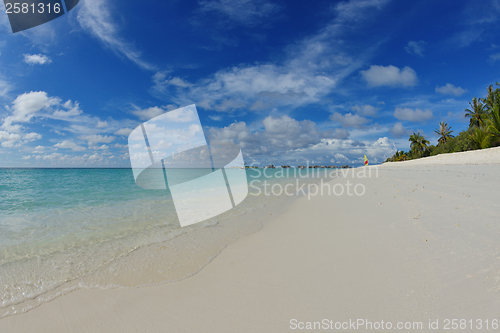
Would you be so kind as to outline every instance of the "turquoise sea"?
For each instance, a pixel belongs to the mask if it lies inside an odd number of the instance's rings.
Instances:
[[[136,286],[160,283],[189,276],[227,245],[227,240],[253,232],[258,227],[247,224],[236,224],[222,229],[221,221],[253,211],[276,199],[276,196],[256,195],[252,190],[244,201],[235,208],[219,216],[191,226],[180,228],[169,190],[145,190],[135,184],[131,169],[0,169],[0,317],[26,311],[40,304],[78,288],[99,287]],[[252,186],[262,186],[265,179],[270,184],[290,181],[298,175],[280,173],[280,169],[262,171],[249,169],[247,173],[248,181],[257,180]],[[162,259],[155,263],[145,261],[141,254]],[[132,271],[152,272],[146,280]],[[306,169],[308,182],[319,178]],[[189,260],[183,257],[184,250],[189,251]],[[181,273],[171,273],[177,268]]]

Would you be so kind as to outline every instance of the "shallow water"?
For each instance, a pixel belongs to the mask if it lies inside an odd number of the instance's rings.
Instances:
[[[182,279],[198,271],[227,245],[241,237],[257,231],[261,226],[259,222],[251,218],[235,220],[231,218],[254,211],[280,198],[263,191],[264,186],[296,182],[296,177],[301,183],[314,182],[327,175],[304,169],[300,175],[296,170],[247,170],[247,178],[251,186],[247,198],[235,208],[208,220],[186,227],[180,227],[169,190],[145,190],[136,186],[131,169],[0,169],[0,317],[26,311],[54,298],[76,289],[88,287],[134,287],[161,283]],[[187,170],[182,176],[189,178],[192,171]]]

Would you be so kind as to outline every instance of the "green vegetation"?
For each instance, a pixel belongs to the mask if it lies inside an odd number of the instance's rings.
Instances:
[[[439,136],[437,146],[429,145],[429,141],[424,138],[420,133],[414,133],[409,137],[410,145],[410,149],[408,152],[398,151],[385,162],[403,161],[423,157],[447,153],[459,152],[500,146],[500,88],[493,89],[491,84],[487,89],[487,94],[485,98],[473,98],[469,109],[464,110],[466,119],[470,117],[469,128],[460,132],[456,137],[452,136],[453,131],[449,125],[443,121],[435,131]],[[497,81],[496,86],[500,87],[500,85]]]

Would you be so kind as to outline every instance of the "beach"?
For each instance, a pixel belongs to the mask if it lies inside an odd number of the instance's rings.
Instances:
[[[492,326],[500,320],[500,172],[500,147],[485,150],[443,155],[412,161],[391,163],[370,167],[373,172],[368,178],[361,168],[348,170],[337,178],[329,179],[330,188],[335,184],[362,184],[364,191],[336,194],[301,195],[287,200],[277,200],[264,207],[231,219],[243,226],[251,226],[213,255],[202,268],[186,278],[154,286],[104,289],[82,288],[43,304],[27,312],[0,318],[0,332],[277,332],[348,329],[363,331],[382,331],[393,330],[422,332],[441,331],[455,324],[465,326],[462,331],[498,331]]]

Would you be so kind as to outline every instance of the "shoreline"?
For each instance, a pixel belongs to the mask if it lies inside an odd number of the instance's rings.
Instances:
[[[424,323],[423,331],[431,331],[427,326],[428,321],[439,320],[441,327],[445,319],[495,319],[500,310],[500,224],[500,210],[496,201],[500,179],[497,165],[410,165],[406,169],[391,162],[379,167],[380,177],[362,180],[368,189],[363,197],[333,196],[300,197],[278,212],[260,212],[264,226],[258,231],[237,239],[196,274],[180,281],[150,287],[102,290],[94,289],[79,290],[54,300],[26,313],[0,319],[0,330],[23,332],[33,331],[46,332],[91,331],[95,332],[184,331],[250,332],[263,331],[286,332],[291,330],[290,321],[313,322],[328,318],[337,322],[364,318],[374,321],[420,321]],[[341,178],[329,182],[340,182]]]

